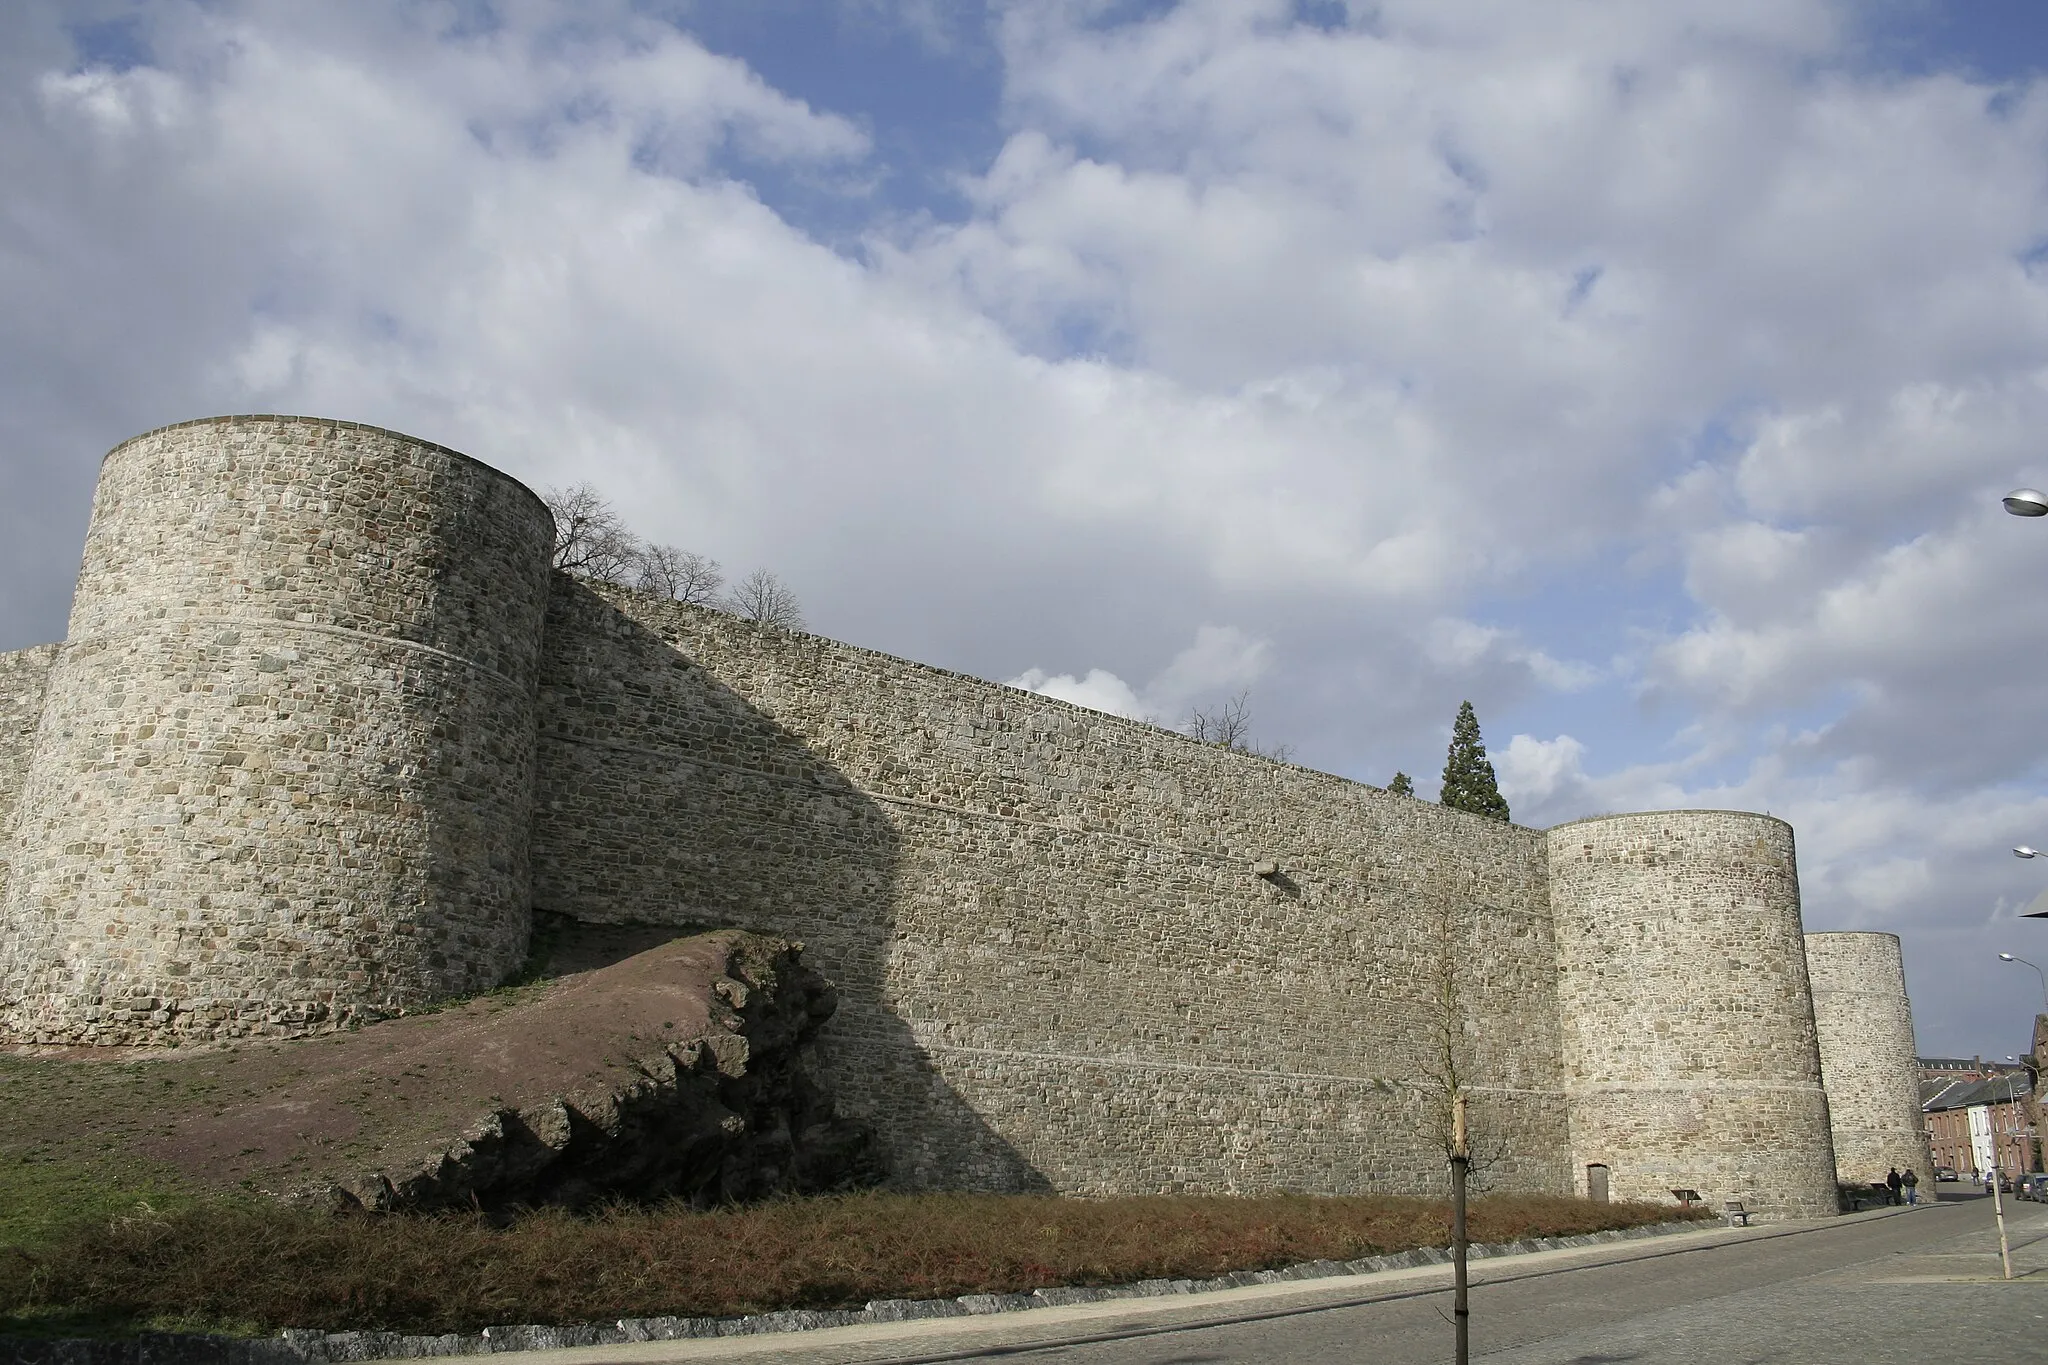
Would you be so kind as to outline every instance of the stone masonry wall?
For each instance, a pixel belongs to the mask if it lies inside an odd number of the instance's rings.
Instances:
[[[178,425],[123,443],[104,461],[67,638],[51,670],[48,699],[20,799],[12,876],[0,909],[0,1025],[15,1037],[54,1042],[137,1043],[303,1031],[493,985],[523,958],[528,935],[533,696],[554,526],[540,500],[506,476],[446,448],[353,423],[284,417],[232,417]]]
[[[1792,829],[1782,821],[1738,812],[1676,811],[1597,818],[1556,827],[1549,832],[1550,891],[1556,919],[1563,1063],[1570,1108],[1574,1174],[1582,1189],[1587,1164],[1605,1163],[1615,1197],[1669,1199],[1672,1188],[1695,1188],[1713,1204],[1734,1198],[1767,1217],[1819,1217],[1837,1212],[1833,1154],[1807,977]]]
[[[1569,1189],[1543,836],[982,681],[708,611],[556,578],[542,675],[533,853],[535,906],[584,920],[731,925],[798,936],[843,1000],[820,1048],[845,1108],[878,1124],[899,1184],[1102,1193],[1162,1190],[1428,1191],[1444,1187],[1440,1133],[1445,1055],[1475,1090],[1475,1125],[1487,1178],[1504,1188]]]
[[[48,676],[59,647],[51,644],[0,655],[0,898],[4,898],[11,856],[9,851],[18,800],[32,754],[34,738],[42,710]]]
[[[1791,831],[1779,821],[1731,812],[1672,812],[1584,821],[1543,835],[904,660],[548,573],[553,522],[530,491],[460,453],[377,428],[310,418],[236,416],[162,428],[115,448],[104,464],[66,642],[0,657],[0,1037],[43,1042],[152,1043],[308,1032],[491,986],[523,956],[533,905],[588,921],[735,926],[802,937],[843,998],[817,1049],[849,1112],[877,1125],[898,1185],[1073,1191],[1441,1191],[1449,1082],[1471,1093],[1481,1185],[1565,1192],[1598,1160],[1617,1195],[1662,1198],[1683,1185],[1781,1217],[1832,1212],[1834,1163],[1823,1055],[1845,1167],[1926,1160],[1910,1086],[1912,1034],[1895,939],[1801,933]]]
[[[1933,1162],[1919,1100],[1917,1050],[1900,940],[1892,934],[1834,931],[1804,936],[1821,1062],[1829,1101],[1834,1148],[1840,1179],[1852,1183],[1886,1179],[1889,1169],[1915,1170],[1928,1193],[1933,1191]]]

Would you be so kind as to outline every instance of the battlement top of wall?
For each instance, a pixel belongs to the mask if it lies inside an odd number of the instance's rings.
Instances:
[[[226,414],[165,424],[119,442],[103,455],[102,464],[127,447],[167,432],[198,427],[268,424],[305,426],[347,431],[358,431],[395,438],[467,463],[520,491],[545,510],[546,502],[526,484],[496,467],[456,449],[393,429],[350,420],[291,414]]]
[[[1765,813],[1727,809],[1670,809],[1606,814],[1591,816],[1549,827],[1545,832],[1551,834],[1577,827],[1600,823],[1647,820],[1669,817],[1721,817],[1772,823],[1789,831],[1793,828],[1786,820]]]
[[[1825,939],[1845,944],[1852,940],[1884,940],[1896,948],[1902,943],[1899,935],[1877,931],[1810,931],[1803,936],[1808,940]]]

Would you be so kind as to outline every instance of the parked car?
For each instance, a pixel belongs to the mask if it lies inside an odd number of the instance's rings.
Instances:
[[[2038,1202],[2048,1202],[2048,1173],[2035,1173],[2021,1177],[2016,1192],[2017,1197]]]
[[[1956,1182],[1960,1179],[1957,1170],[1949,1166],[1936,1166],[1935,1171],[1935,1181],[1940,1182]]]

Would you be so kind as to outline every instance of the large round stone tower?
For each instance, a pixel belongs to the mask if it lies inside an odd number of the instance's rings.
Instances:
[[[1835,1154],[1841,1180],[1854,1183],[1886,1179],[1889,1169],[1913,1169],[1932,1195],[1933,1164],[1919,1099],[1916,1041],[1905,981],[1901,943],[1896,935],[1867,932],[1828,932],[1805,936],[1822,1068],[1829,1096]]]
[[[444,447],[350,422],[271,416],[210,419],[157,430],[115,447],[103,464],[67,637],[55,663],[19,807],[13,871],[0,912],[0,1017],[14,1036],[49,1042],[142,1043],[303,1031],[494,985],[521,959],[529,932],[528,865],[536,677],[553,529],[542,502],[512,479]]]
[[[1734,1198],[1766,1217],[1816,1217],[1838,1212],[1833,1155],[1806,969],[1792,831],[1783,821],[1747,813],[1687,811],[1602,817],[1556,827],[1548,833],[1551,893],[1558,950],[1562,1055],[1575,1171],[1584,1191],[1589,1167],[1600,1166],[1614,1197],[1669,1201],[1675,1189],[1694,1189],[1715,1206]]]

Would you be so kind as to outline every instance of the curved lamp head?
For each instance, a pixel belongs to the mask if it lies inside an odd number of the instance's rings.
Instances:
[[[1998,956],[2001,961],[2011,962],[2016,960],[2012,954],[2004,952],[2000,952]]]
[[[2039,851],[2027,845],[2019,845],[2012,850],[2015,856],[2025,859],[2031,859],[2041,855]]]
[[[2005,508],[2010,514],[2025,517],[2037,517],[2048,516],[2048,496],[2034,489],[2021,488],[2013,491],[2001,499]]]

